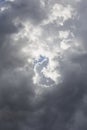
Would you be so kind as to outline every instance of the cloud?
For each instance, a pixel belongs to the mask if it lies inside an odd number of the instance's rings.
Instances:
[[[87,39],[86,37],[87,29],[86,24],[87,18],[86,20],[87,12],[86,7],[87,3],[86,0],[60,0],[62,1],[54,0],[18,0],[8,0],[4,1],[0,1],[0,129],[3,130],[29,130],[57,130],[55,129],[63,130],[83,130],[87,129],[87,118],[86,114],[87,104],[86,100],[87,98],[87,88],[86,90],[87,82],[87,73],[86,69],[87,63],[87,47],[86,43]],[[40,60],[40,56],[45,57]]]

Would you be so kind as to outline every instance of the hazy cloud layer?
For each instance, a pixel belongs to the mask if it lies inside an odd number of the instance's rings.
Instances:
[[[87,69],[87,47],[86,43],[87,39],[87,1],[85,0],[24,0],[0,0],[0,129],[3,130],[67,130],[87,130]]]

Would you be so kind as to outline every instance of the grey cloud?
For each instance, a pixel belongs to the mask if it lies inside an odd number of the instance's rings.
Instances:
[[[41,6],[39,0],[35,1],[36,0],[29,0],[21,1],[23,0],[16,1],[12,2],[9,2],[11,8],[6,11],[0,14],[0,129],[3,130],[41,130],[58,130],[56,129],[63,130],[87,130],[87,102],[86,103],[87,97],[87,72],[86,68],[87,64],[87,54],[85,53],[80,55],[74,54],[67,56],[71,52],[65,52],[66,56],[60,61],[61,69],[62,74],[64,79],[63,83],[56,86],[50,90],[47,88],[45,88],[43,94],[37,96],[34,91],[36,86],[32,82],[32,71],[26,69],[21,71],[17,71],[17,68],[24,67],[26,59],[23,55],[19,54],[20,45],[13,46],[11,36],[19,31],[22,26],[20,25],[16,26],[13,21],[18,17],[24,21],[28,20],[36,25],[36,23],[40,23],[44,19],[46,18],[48,12],[43,8]],[[83,42],[83,46],[86,45],[86,30],[87,32],[86,23],[86,6],[87,2],[85,0],[77,4],[76,10],[78,11],[79,20],[75,16],[75,19],[70,19],[65,22],[63,27],[56,27],[58,26],[53,24],[43,27],[45,31],[49,28],[51,34],[53,33],[56,35],[57,30],[65,30],[70,29],[75,35],[75,36],[80,38]],[[70,27],[74,25],[75,27],[75,31]],[[50,29],[51,25],[53,29]],[[74,5],[74,2],[71,3]],[[57,40],[54,41],[57,42]],[[86,47],[85,50],[86,52]]]
[[[25,0],[27,1],[19,0],[20,1],[15,0],[11,5],[12,9],[12,14],[13,12],[14,16],[18,17],[25,21],[26,20],[28,20],[29,19],[32,23],[37,24],[41,22],[45,17],[46,19],[47,13],[43,7],[42,8],[41,4],[39,0]]]

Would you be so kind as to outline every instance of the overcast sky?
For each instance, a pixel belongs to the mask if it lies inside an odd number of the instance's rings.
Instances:
[[[87,0],[0,0],[0,130],[87,130]]]

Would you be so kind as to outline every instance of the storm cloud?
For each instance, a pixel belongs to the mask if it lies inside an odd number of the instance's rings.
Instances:
[[[0,129],[3,130],[66,130],[87,130],[87,44],[87,25],[87,1],[85,0],[35,0],[0,0]],[[39,59],[40,56],[45,58]]]

